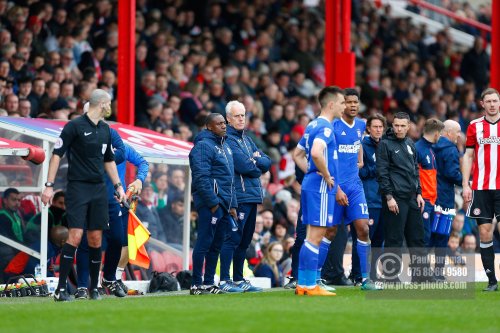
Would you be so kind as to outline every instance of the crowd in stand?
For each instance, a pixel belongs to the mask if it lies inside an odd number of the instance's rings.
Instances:
[[[145,1],[137,1],[136,24],[136,125],[190,142],[204,125],[207,114],[215,112],[224,114],[227,101],[237,99],[243,103],[249,116],[247,133],[273,161],[272,173],[263,175],[262,180],[266,200],[258,216],[257,229],[247,258],[254,267],[264,256],[264,249],[275,241],[281,243],[284,256],[267,258],[268,262],[287,261],[298,213],[299,188],[294,179],[294,165],[290,153],[304,132],[305,127],[318,111],[315,95],[324,84],[324,12],[322,7],[308,8],[299,1],[273,0],[254,1]],[[118,56],[117,1],[106,0],[86,1],[0,1],[0,116],[43,118],[67,120],[80,115],[91,91],[96,88],[104,89],[114,96],[112,121],[120,110],[116,105]],[[432,36],[424,27],[415,27],[407,18],[390,18],[390,8],[377,9],[369,0],[353,0],[352,49],[356,56],[356,87],[361,93],[363,119],[377,112],[384,114],[390,123],[395,112],[406,111],[412,120],[410,136],[415,140],[420,138],[425,120],[431,117],[457,120],[465,132],[470,121],[481,115],[476,95],[489,83],[489,60],[484,41],[478,37],[473,48],[464,53],[456,51],[446,29]],[[152,165],[149,180],[153,194],[143,199],[148,209],[160,210],[181,211],[177,205],[184,189],[184,171],[167,170],[161,165]],[[491,21],[491,7],[481,6],[478,12],[473,12],[468,4],[449,1],[446,7],[487,24]],[[463,235],[477,232],[467,219],[453,224],[460,243],[465,242]],[[166,230],[158,238],[177,243],[180,239],[170,240]]]
[[[492,10],[491,3],[485,4],[480,4],[476,7],[465,1],[443,0],[427,0],[428,3],[449,10],[461,18],[472,20],[488,25],[491,25]],[[481,31],[475,27],[465,24],[460,21],[431,10],[422,9],[412,4],[408,4],[407,9],[426,16],[447,26],[451,26],[452,27],[470,34],[478,36],[481,35]]]

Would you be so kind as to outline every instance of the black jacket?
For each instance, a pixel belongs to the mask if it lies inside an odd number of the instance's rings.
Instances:
[[[377,180],[379,184],[379,192],[384,196],[390,194],[398,197],[409,198],[417,194],[421,194],[419,174],[416,149],[412,140],[407,137],[403,139],[398,139],[395,135],[392,128],[389,128],[379,144],[376,153],[376,158]]]

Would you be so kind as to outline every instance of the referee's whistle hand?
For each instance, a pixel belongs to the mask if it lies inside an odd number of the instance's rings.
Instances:
[[[122,187],[121,186],[115,191],[118,192],[119,196],[120,197],[114,197],[118,200],[117,201],[121,203],[122,202],[126,200],[126,196],[124,191]]]
[[[51,187],[45,187],[44,192],[43,190],[41,199],[43,204],[46,205],[50,202],[53,195],[53,188]]]

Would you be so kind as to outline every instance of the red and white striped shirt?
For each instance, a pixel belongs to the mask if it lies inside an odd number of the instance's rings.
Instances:
[[[498,159],[500,155],[500,134],[498,125],[500,121],[493,123],[488,122],[484,116],[471,122],[467,130],[466,148],[474,148],[475,157],[473,167],[473,175],[472,190],[495,190],[500,189],[500,168],[498,168]]]

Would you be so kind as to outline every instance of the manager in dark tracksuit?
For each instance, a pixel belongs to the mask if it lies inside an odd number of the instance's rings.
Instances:
[[[422,218],[422,213],[425,203],[422,198],[416,149],[412,140],[406,137],[410,126],[409,115],[403,112],[397,112],[395,116],[392,128],[389,128],[379,144],[376,154],[376,164],[377,178],[382,199],[382,218],[385,223],[385,252],[382,261],[382,277],[389,282],[399,282],[399,274],[401,266],[401,255],[404,238],[409,249],[412,259],[418,259],[423,260],[426,255],[424,248],[424,230]],[[430,279],[424,276],[425,265],[418,265],[413,260],[412,281],[417,282]]]
[[[198,234],[197,241],[193,250],[193,276],[190,294],[195,295],[225,293],[214,284],[214,277],[221,247],[223,243],[227,227],[230,222],[230,214],[235,221],[237,217],[236,208],[238,207],[234,185],[234,169],[232,152],[226,141],[226,122],[222,115],[216,113],[208,115],[206,125],[207,129],[201,131],[195,139],[194,146],[189,155],[189,159],[193,183],[193,196],[195,207],[199,215],[197,229]],[[202,282],[202,270],[205,262],[205,274]]]
[[[221,264],[220,271],[221,289],[228,292],[255,292],[262,291],[262,288],[253,286],[243,278],[243,268],[247,249],[251,242],[254,234],[257,209],[257,204],[263,203],[263,197],[260,176],[269,170],[271,163],[270,158],[256,147],[254,143],[244,132],[246,121],[246,111],[244,105],[237,101],[230,101],[226,107],[226,114],[229,125],[227,129],[227,142],[231,149],[234,165],[234,181],[238,203],[236,223],[238,227],[227,230],[225,239],[221,250],[220,259]],[[230,271],[231,261],[233,265],[233,281],[230,277]]]
[[[372,223],[370,225],[370,236],[372,252],[371,265],[372,268],[370,274],[372,280],[377,280],[377,273],[376,264],[382,250],[384,243],[384,224],[381,218],[382,202],[379,192],[379,185],[377,181],[376,162],[376,151],[383,135],[384,131],[387,126],[386,118],[379,114],[368,117],[366,128],[369,135],[365,136],[362,141],[363,153],[363,166],[359,171],[359,176],[362,181],[368,207],[369,217]],[[355,262],[353,259],[353,267]]]

